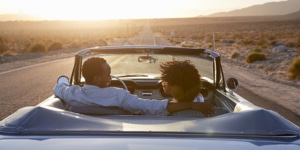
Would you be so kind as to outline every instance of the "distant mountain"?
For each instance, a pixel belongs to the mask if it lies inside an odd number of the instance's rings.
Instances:
[[[245,8],[240,9],[227,12],[221,12],[209,15],[208,17],[224,17],[243,16],[269,16],[280,15],[284,15],[300,11],[300,0],[290,0],[286,1],[276,2],[271,2],[259,5],[256,5]]]
[[[27,20],[43,20],[43,18],[32,15],[24,14],[0,14],[0,21],[15,21],[19,20],[18,21],[22,20],[26,21]]]
[[[282,16],[287,18],[290,19],[300,19],[300,11],[298,11],[296,12]]]

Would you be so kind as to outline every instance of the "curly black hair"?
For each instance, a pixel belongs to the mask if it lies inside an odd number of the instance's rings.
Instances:
[[[94,77],[94,76],[98,75],[102,75],[103,69],[103,64],[107,63],[105,59],[104,58],[96,57],[90,57],[92,58],[88,58],[84,63],[82,67],[82,74],[85,79],[86,83],[90,84],[91,82],[92,84],[92,81]]]
[[[182,88],[185,94],[184,99],[178,101],[190,102],[194,100],[195,97],[199,94],[200,90],[200,85],[201,81],[200,77],[201,77],[196,67],[192,64],[191,64],[189,60],[181,61],[173,60],[175,61],[171,61],[165,62],[160,64],[161,78],[162,80],[167,82],[170,86],[178,86]]]

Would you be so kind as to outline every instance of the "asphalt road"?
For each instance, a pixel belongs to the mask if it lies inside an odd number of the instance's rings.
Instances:
[[[1,93],[0,98],[0,121],[18,109],[22,107],[35,105],[39,103],[48,97],[52,95],[52,89],[56,82],[57,78],[61,75],[65,75],[70,76],[71,74],[74,59],[72,56],[71,58],[61,59],[44,63],[34,65],[4,72],[0,72],[0,82],[1,84],[0,89]],[[278,112],[286,118],[298,125],[300,125],[299,116],[298,116],[289,110],[281,107],[270,100],[259,96],[248,90],[246,87],[240,86],[237,93],[244,97],[256,105],[264,108],[271,109]],[[159,35],[153,34],[148,26],[146,25],[143,31],[139,34],[134,37],[127,39],[120,39],[112,42],[110,45],[165,45],[173,45],[165,39]],[[229,70],[224,70],[225,73]],[[260,99],[259,101],[256,99]]]
[[[52,90],[56,82],[57,78],[61,75],[66,75],[70,76],[71,74],[74,58],[68,58],[35,65],[8,71],[0,73],[0,82],[1,84],[0,89],[1,93],[0,98],[0,109],[1,107],[0,116],[0,120],[7,116],[18,109],[25,106],[30,106],[35,105],[52,95]]]

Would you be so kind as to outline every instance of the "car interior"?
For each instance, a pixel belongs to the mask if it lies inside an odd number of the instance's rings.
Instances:
[[[123,79],[117,78],[112,78],[110,87],[116,87],[126,89],[132,94],[136,95],[141,98],[146,99],[151,99],[162,100],[166,99],[171,100],[172,96],[168,94],[164,93],[162,86],[162,81],[159,79],[146,79],[140,78],[136,79],[130,78]],[[56,97],[56,100],[51,102],[41,104],[44,106],[48,106],[57,108],[78,113],[82,114],[95,116],[110,115],[139,115],[137,114],[133,114],[127,111],[120,108],[114,107],[90,106],[83,105],[76,107],[72,106],[68,106],[62,99]],[[209,79],[201,76],[201,90],[200,92],[204,98],[205,102],[211,103],[215,106],[214,109],[214,116],[215,116],[227,113],[231,111],[228,107],[226,107],[225,103],[220,100],[222,99],[215,96],[215,89],[213,85]],[[205,117],[201,112],[193,110],[183,110],[183,111],[170,114],[170,116],[192,116]]]

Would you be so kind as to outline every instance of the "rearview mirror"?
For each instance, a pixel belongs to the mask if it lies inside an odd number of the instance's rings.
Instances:
[[[150,63],[153,63],[151,62],[156,63],[157,59],[157,58],[152,57],[154,56],[147,55],[145,56],[139,56],[138,58],[138,62],[142,62],[147,61]]]
[[[59,84],[64,83],[69,84],[69,78],[66,76],[60,76],[57,80],[57,84]]]

